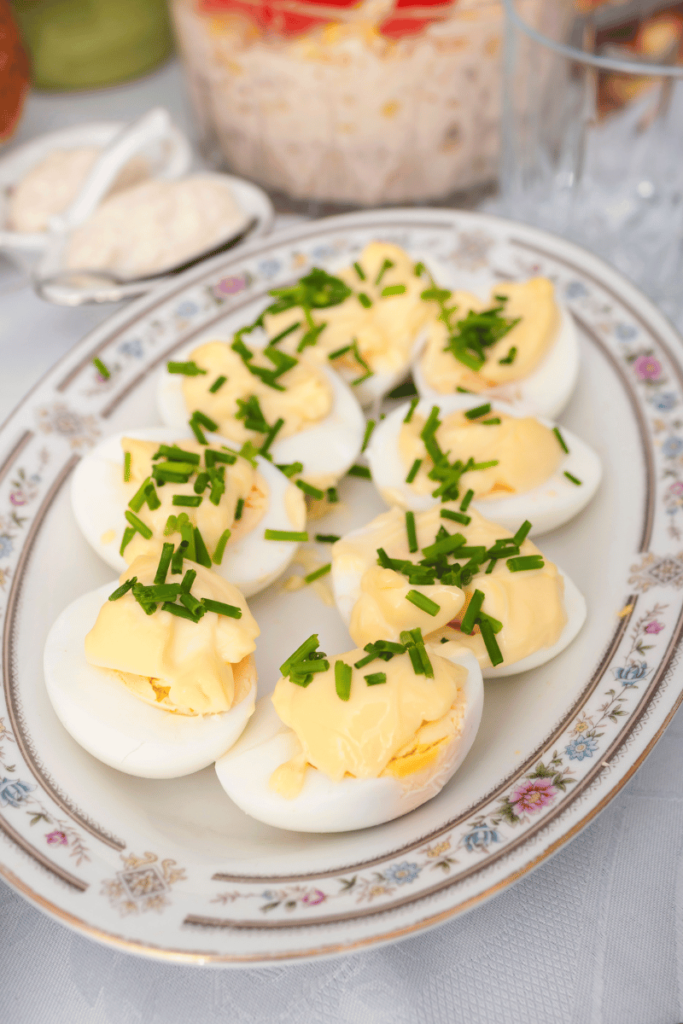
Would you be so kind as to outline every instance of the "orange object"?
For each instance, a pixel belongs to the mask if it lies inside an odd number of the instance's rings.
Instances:
[[[0,0],[0,142],[7,140],[13,133],[20,118],[29,84],[29,63],[8,0]]]

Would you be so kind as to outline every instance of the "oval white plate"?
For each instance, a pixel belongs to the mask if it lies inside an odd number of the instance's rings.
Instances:
[[[360,213],[312,223],[212,260],[128,307],[79,343],[30,394],[0,430],[0,611],[2,615],[4,692],[0,704],[0,872],[10,883],[47,911],[85,934],[135,952],[186,962],[262,963],[336,953],[408,935],[475,906],[535,866],[586,825],[623,785],[657,740],[682,697],[672,673],[683,628],[683,378],[681,341],[670,325],[634,287],[592,255],[539,231],[479,214],[418,209]],[[69,601],[109,580],[111,573],[80,536],[69,509],[68,476],[83,452],[108,432],[154,424],[154,377],[165,359],[193,337],[243,324],[263,306],[268,289],[290,281],[311,265],[353,260],[366,242],[378,237],[402,244],[418,259],[445,261],[461,287],[484,293],[494,280],[550,275],[581,330],[581,382],[562,421],[600,452],[606,475],[593,503],[574,521],[543,539],[542,550],[569,570],[588,600],[589,620],[577,640],[556,660],[522,676],[487,682],[482,728],[464,765],[438,797],[401,820],[355,833],[319,836],[282,832],[250,820],[226,799],[211,768],[178,781],[131,779],[95,761],[69,738],[51,711],[42,676],[42,647],[50,625]],[[338,615],[309,588],[285,595],[275,586],[249,602],[263,630],[256,655],[262,696],[273,687],[282,656],[315,628],[330,653],[351,646]],[[340,533],[366,521],[384,507],[369,481],[347,478],[336,515],[314,524],[314,531]],[[101,380],[91,362],[97,354],[111,370],[110,380]]]

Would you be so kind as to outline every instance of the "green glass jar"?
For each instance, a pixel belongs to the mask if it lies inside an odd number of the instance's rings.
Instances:
[[[38,88],[53,90],[70,90],[102,87],[134,78],[151,70],[171,53],[173,45],[166,0],[12,0],[12,6],[31,59],[33,84]]]

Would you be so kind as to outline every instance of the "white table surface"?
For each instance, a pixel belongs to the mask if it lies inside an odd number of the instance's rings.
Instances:
[[[103,947],[50,920],[0,881],[0,1024],[257,1024],[451,1024],[676,1024],[683,1020],[683,708],[644,766],[600,817],[569,845],[524,880],[466,916],[405,942],[335,960],[256,970],[206,969],[159,964]],[[0,422],[49,366],[115,307],[64,309],[41,302],[10,267],[0,260]],[[138,83],[87,94],[31,97],[17,142],[48,130],[88,119],[132,118],[158,102],[168,106],[182,129],[192,130],[178,70],[173,63]]]

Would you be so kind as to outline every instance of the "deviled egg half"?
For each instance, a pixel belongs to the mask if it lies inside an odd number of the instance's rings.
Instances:
[[[433,403],[445,395],[470,392],[487,397],[495,397],[520,405],[531,414],[556,418],[568,403],[577,382],[579,366],[578,336],[571,313],[557,302],[553,283],[546,278],[534,278],[526,281],[496,284],[487,302],[468,292],[442,290],[442,315],[432,321],[427,341],[414,362],[413,374],[420,397]]]
[[[572,432],[547,420],[527,416],[521,410],[500,401],[482,401],[470,396],[442,396],[436,404],[415,400],[393,410],[374,430],[366,453],[375,484],[386,503],[420,512],[448,498],[455,499],[472,489],[471,507],[513,532],[529,519],[532,523],[531,536],[540,535],[558,527],[579,513],[594,496],[601,478],[601,464],[598,455]]]
[[[172,541],[185,557],[212,568],[250,597],[276,579],[291,561],[301,540],[305,540],[306,509],[303,492],[263,456],[243,457],[216,435],[203,435],[206,444],[199,442],[187,428],[180,430],[163,427],[119,433],[104,440],[82,459],[73,476],[71,492],[72,506],[79,527],[95,551],[118,572],[142,554],[158,557],[165,541]]]
[[[147,778],[173,778],[192,773],[210,765],[235,742],[254,711],[257,673],[252,654],[259,629],[238,589],[205,567],[186,560],[175,574],[171,563],[172,545],[168,543],[160,559],[140,555],[122,575],[118,584],[112,583],[79,598],[63,611],[48,634],[44,655],[46,689],[59,720],[75,740],[97,759],[123,772]]]
[[[361,447],[365,425],[362,412],[353,391],[331,368],[297,352],[288,354],[282,345],[270,342],[262,329],[237,333],[232,341],[213,340],[185,347],[169,362],[159,380],[157,395],[158,410],[164,423],[176,429],[184,428],[193,413],[199,412],[214,422],[216,430],[232,444],[250,442],[257,448],[266,450],[274,463],[291,467],[291,471],[314,488],[322,490],[335,485],[353,463]]]
[[[415,261],[401,247],[375,240],[366,246],[352,265],[331,274],[315,268],[291,288],[273,290],[275,301],[262,315],[262,322],[272,343],[292,354],[303,350],[318,363],[332,366],[351,386],[360,403],[365,406],[377,401],[407,376],[413,358],[423,343],[427,326],[439,312],[437,302],[422,296],[430,286],[428,277],[417,274]]]
[[[239,742],[216,763],[216,772],[225,791],[239,807],[254,818],[280,828],[305,832],[340,832],[377,825],[403,815],[435,796],[459,767],[473,743],[481,718],[483,703],[482,675],[475,656],[458,644],[425,644],[417,629],[397,643],[375,644],[328,658],[317,650],[317,635],[310,637],[281,667],[282,674],[271,697],[263,698]]]
[[[541,665],[560,653],[577,635],[587,615],[584,598],[569,578],[551,562],[527,538],[531,523],[524,523],[515,534],[481,516],[464,501],[446,503],[415,514],[395,507],[337,541],[332,548],[332,583],[337,606],[354,642],[360,646],[376,638],[395,642],[405,630],[419,626],[427,642],[456,641],[475,653],[485,677],[509,676]]]

